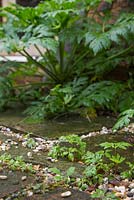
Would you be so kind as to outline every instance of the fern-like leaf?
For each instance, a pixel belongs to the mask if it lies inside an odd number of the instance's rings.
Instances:
[[[114,124],[113,130],[117,130],[123,127],[128,125],[130,122],[130,120],[133,116],[134,118],[134,109],[129,109],[127,110],[126,110],[119,115],[119,118],[115,125]]]

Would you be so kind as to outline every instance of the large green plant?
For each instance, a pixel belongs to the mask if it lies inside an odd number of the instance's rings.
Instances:
[[[27,58],[29,62],[35,64],[43,72],[44,72],[56,82],[58,83],[62,82],[66,79],[72,74],[72,61],[75,67],[74,58],[75,54],[77,50],[77,58],[75,58],[75,63],[80,56],[82,52],[78,52],[82,33],[83,33],[82,28],[81,22],[75,24],[80,18],[79,0],[65,1],[59,1],[53,0],[51,1],[45,1],[35,8],[24,8],[19,6],[15,6],[9,7],[4,10],[4,15],[6,15],[7,20],[3,27],[3,32],[2,36],[6,36],[1,41],[3,45],[3,49],[9,52],[18,52]],[[32,44],[40,55],[40,60],[35,59],[29,54],[27,50]],[[41,51],[40,47],[45,49]]]
[[[134,15],[130,13],[124,14],[120,17],[112,24],[107,23],[110,15],[106,13],[104,20],[100,24],[95,21],[93,17],[88,16],[88,10],[95,8],[101,0],[92,1],[90,0],[79,1],[81,0],[73,0],[67,1],[63,0],[59,1],[55,0],[48,0],[43,2],[34,8],[24,8],[17,5],[13,5],[2,10],[1,15],[5,17],[5,22],[1,25],[0,33],[1,51],[5,50],[9,53],[13,52],[17,52],[26,57],[28,62],[28,67],[24,66],[24,65],[8,67],[8,73],[10,69],[10,77],[12,80],[14,76],[20,74],[26,75],[24,74],[32,75],[39,74],[42,76],[49,77],[54,84],[60,84],[53,88],[49,95],[40,99],[40,94],[36,95],[33,91],[32,96],[32,101],[34,97],[40,101],[36,102],[37,106],[31,113],[35,112],[39,116],[43,116],[46,114],[60,113],[76,109],[83,106],[90,107],[106,107],[115,110],[119,108],[114,107],[112,94],[116,100],[118,91],[125,91],[123,90],[119,90],[125,86],[122,85],[105,81],[101,82],[104,79],[103,76],[115,68],[120,62],[124,61],[124,55],[131,63],[131,57],[128,55],[133,51]],[[29,54],[28,49],[31,45],[36,49],[39,54],[39,58],[34,58]],[[80,90],[79,86],[75,87],[76,81],[79,77],[85,77],[86,75],[87,79]],[[65,85],[69,80],[71,83]],[[45,83],[41,83],[38,88]]]
[[[2,26],[1,35],[1,49],[9,52],[18,52],[27,58],[30,63],[33,63],[50,77],[57,83],[62,83],[67,80],[75,74],[75,71],[80,64],[83,69],[85,64],[84,61],[86,58],[86,64],[88,58],[94,58],[93,53],[96,54],[110,48],[114,43],[119,44],[119,48],[122,48],[121,41],[124,40],[124,44],[128,43],[126,49],[117,53],[115,49],[114,55],[110,56],[108,52],[99,55],[99,58],[97,62],[89,64],[90,68],[92,66],[101,65],[110,61],[114,58],[117,58],[123,54],[128,52],[132,49],[131,40],[133,39],[132,34],[134,31],[134,17],[132,13],[121,17],[113,25],[105,24],[100,25],[91,18],[86,16],[86,11],[88,4],[91,8],[92,1],[83,1],[75,0],[67,1],[63,0],[61,1],[53,0],[51,1],[44,1],[35,8],[25,8],[15,5],[4,9],[3,14],[7,20]],[[41,56],[39,60],[35,59],[29,54],[27,50],[32,44]],[[39,48],[44,47],[44,52]],[[99,2],[101,1],[96,1],[93,6]]]

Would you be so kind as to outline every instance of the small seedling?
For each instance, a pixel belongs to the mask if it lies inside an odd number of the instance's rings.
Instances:
[[[56,159],[60,157],[62,158],[66,158],[71,161],[81,160],[83,155],[85,154],[86,147],[86,143],[82,141],[82,140],[79,136],[75,135],[70,135],[68,136],[63,136],[59,139],[60,143],[52,148],[49,154],[50,157],[51,155],[51,157]]]
[[[55,168],[50,168],[50,171],[55,174],[54,179],[55,181],[63,184],[69,184],[71,182],[72,178],[73,174],[74,176],[75,171],[75,167],[71,167],[67,169],[66,173],[63,174],[59,169]]]
[[[119,198],[114,195],[116,194],[112,193],[107,193],[104,191],[99,189],[95,189],[97,190],[90,196],[94,199],[94,198],[97,199],[95,198],[102,200],[119,200]]]
[[[0,156],[0,163],[3,167],[4,166],[6,165],[9,169],[13,170],[17,170],[26,171],[34,172],[34,170],[32,164],[27,164],[24,160],[22,156],[17,156],[13,158],[12,157],[10,154],[6,154],[6,153]]]

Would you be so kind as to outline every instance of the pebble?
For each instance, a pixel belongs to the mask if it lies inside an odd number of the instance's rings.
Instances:
[[[120,187],[116,186],[115,185],[115,189],[118,193],[119,192],[123,195],[125,195],[126,190],[125,186],[118,186]]]
[[[109,180],[108,177],[105,177],[103,180],[104,184],[108,184]]]
[[[62,193],[61,192],[61,197],[63,197],[63,198],[71,196],[72,192],[71,194],[71,191],[67,191]]]
[[[47,147],[44,145],[40,145],[35,148],[39,151],[39,150],[43,150]]]
[[[31,191],[27,191],[27,196],[29,197],[33,195],[33,192]]]
[[[127,194],[128,197],[133,197],[134,195],[133,193],[129,192]]]
[[[100,134],[108,134],[109,132],[109,131],[106,127],[102,127],[102,131],[101,129]]]
[[[24,191],[26,190],[22,191],[22,196],[25,196],[26,195],[26,191]]]
[[[131,194],[132,192],[134,196],[134,188],[130,190]]]
[[[22,176],[21,179],[23,181],[25,181],[27,178],[27,176]]]
[[[11,139],[7,139],[6,142],[9,143],[13,141]]]
[[[32,156],[32,152],[28,152],[27,155],[27,156],[31,158]]]
[[[37,153],[39,150],[37,149],[33,149],[33,152]]]
[[[5,175],[0,175],[0,179],[2,180],[6,180],[8,177]]]
[[[36,140],[40,142],[44,142],[44,139],[42,138],[35,138]]]
[[[37,190],[33,193],[37,194],[41,194],[43,192],[40,190],[41,189]]]
[[[9,145],[5,143],[4,143],[0,146],[0,150],[5,151],[9,150],[10,149],[10,145]]]
[[[123,180],[121,184],[125,186],[127,188],[129,186],[129,182],[128,179],[124,179],[126,180]]]
[[[134,182],[132,182],[129,186],[129,188],[134,188]]]
[[[97,187],[101,190],[107,191],[108,187],[107,189],[107,184],[102,184],[104,185],[100,185]]]

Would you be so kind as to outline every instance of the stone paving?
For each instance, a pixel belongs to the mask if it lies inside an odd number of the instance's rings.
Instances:
[[[22,156],[27,165],[31,162],[35,173],[32,173],[26,170],[22,171],[18,170],[11,170],[5,161],[4,165],[0,159],[0,200],[13,200],[11,199],[20,200],[44,200],[62,200],[65,198],[69,200],[87,200],[91,199],[89,191],[83,192],[79,191],[78,188],[62,188],[58,186],[57,188],[53,187],[49,187],[52,178],[53,182],[53,175],[49,171],[49,167],[56,167],[59,169],[66,171],[72,164],[71,162],[67,162],[63,160],[54,160],[48,159],[47,154],[52,145],[59,141],[48,139],[34,135],[29,137],[25,134],[16,130],[16,131],[4,126],[0,126],[0,156],[6,153],[10,154],[13,159],[17,156]],[[119,198],[117,199],[128,200],[134,200],[134,180],[129,180],[127,179],[122,181],[115,181],[111,183],[107,183],[107,187],[111,189]],[[111,133],[111,129],[107,129],[106,127],[103,127],[102,130],[95,132],[90,132],[89,134],[80,136],[84,139],[89,140],[92,136],[92,141],[95,145],[97,141],[94,140],[96,135],[102,135],[101,137],[104,142],[105,137],[110,137]],[[81,170],[83,166],[81,163],[74,162],[73,164],[76,168],[78,174],[80,175]],[[122,129],[123,132],[131,130],[132,134],[134,129],[134,124],[128,127],[130,129]],[[39,189],[40,183],[44,185],[45,189]],[[130,140],[133,145],[133,135],[132,135]],[[124,136],[119,135],[119,142],[122,136],[125,140]],[[132,155],[134,154],[133,149],[130,154]],[[116,136],[113,133],[112,139]],[[101,184],[98,188],[104,187]],[[128,135],[126,135],[128,140]],[[62,195],[65,195],[63,198]],[[32,145],[32,147],[28,145]]]

